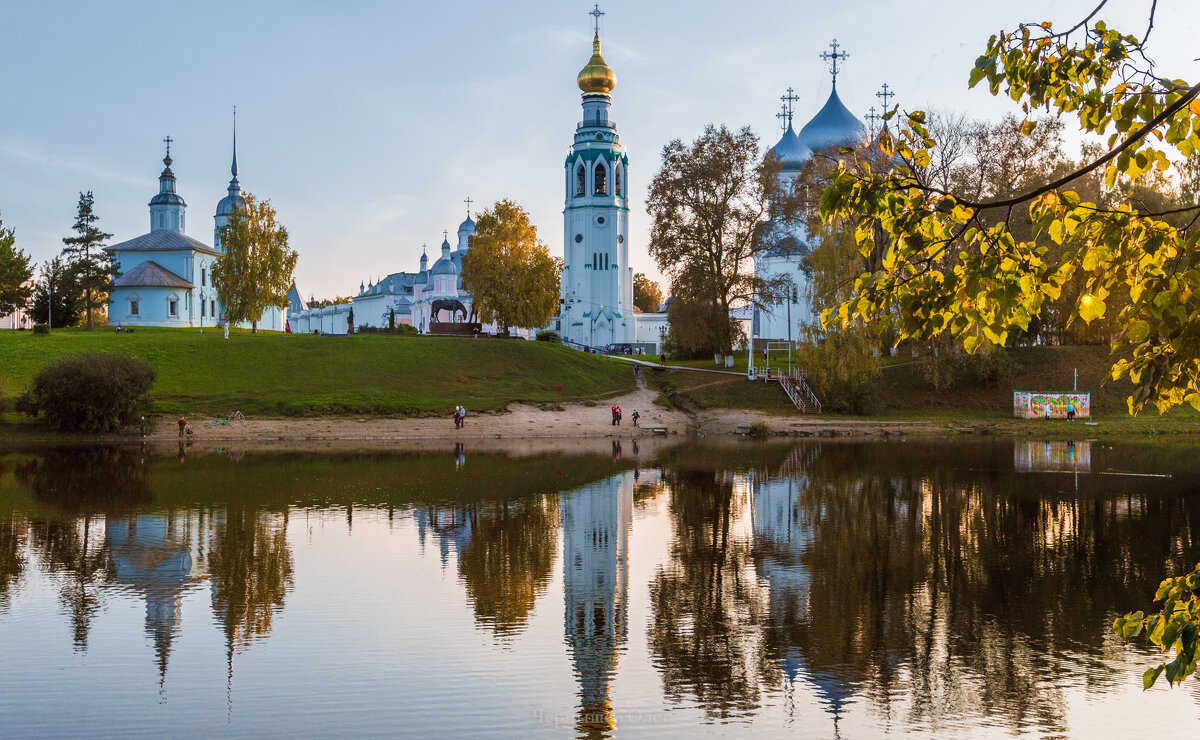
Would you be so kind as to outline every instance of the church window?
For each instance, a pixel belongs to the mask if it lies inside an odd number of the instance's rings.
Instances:
[[[576,195],[584,195],[585,191],[585,169],[583,164],[581,163],[577,170],[577,174]]]
[[[593,258],[592,265],[593,269],[598,269],[598,253],[593,253]]]
[[[201,275],[201,286],[204,287],[206,286],[206,268],[202,268]]]
[[[609,255],[605,253],[604,258],[604,265],[603,269],[607,270],[608,268],[609,270]]]
[[[201,316],[202,318],[206,317],[206,310],[207,306],[205,301],[201,300],[200,304],[201,310]]]
[[[577,243],[581,243],[583,239],[583,238],[582,234],[576,234],[574,238],[575,242]]]
[[[169,302],[169,315],[173,317],[178,316],[178,301],[175,299],[171,299]]]
[[[607,172],[604,164],[601,162],[597,164],[595,172],[595,195],[603,195],[607,194]]]
[[[210,300],[210,314],[213,318],[217,318],[217,314],[215,306],[215,299]]]
[[[135,299],[129,301],[129,315],[134,316],[139,316],[139,301]]]
[[[618,165],[614,170],[614,195],[619,197],[622,196],[622,168]]]

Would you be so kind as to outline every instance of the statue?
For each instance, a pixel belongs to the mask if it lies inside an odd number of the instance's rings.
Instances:
[[[468,311],[461,301],[454,299],[437,299],[431,302],[431,320],[437,320],[441,311],[446,310],[451,312],[451,320],[452,322],[460,311],[464,321],[468,318]]]

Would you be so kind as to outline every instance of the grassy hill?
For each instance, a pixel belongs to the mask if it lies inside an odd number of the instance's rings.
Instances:
[[[107,331],[60,330],[44,336],[30,332],[0,333],[0,393],[11,398],[21,392],[40,368],[57,357],[84,352],[118,352],[144,358],[159,371],[152,395],[157,412],[217,415],[235,409],[262,415],[373,414],[404,415],[449,414],[457,403],[477,412],[501,409],[513,401],[553,402],[556,398],[555,386],[561,385],[563,400],[588,400],[634,389],[630,368],[610,358],[580,353],[555,344],[514,340],[372,335],[333,337],[235,332],[225,341],[218,330],[140,328],[126,335]]]

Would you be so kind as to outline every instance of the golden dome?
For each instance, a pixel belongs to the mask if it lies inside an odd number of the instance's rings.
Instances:
[[[593,43],[593,54],[588,63],[579,73],[577,80],[578,87],[585,93],[592,94],[609,94],[616,86],[616,77],[614,72],[606,63],[601,55],[600,40],[597,30]]]

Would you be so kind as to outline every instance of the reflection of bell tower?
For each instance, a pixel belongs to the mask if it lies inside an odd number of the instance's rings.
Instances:
[[[618,653],[627,637],[628,537],[632,519],[633,473],[626,473],[564,495],[561,499],[564,569],[564,629],[579,687],[580,704],[576,727],[578,733],[590,736],[604,736],[615,727],[608,686],[616,669]]]

